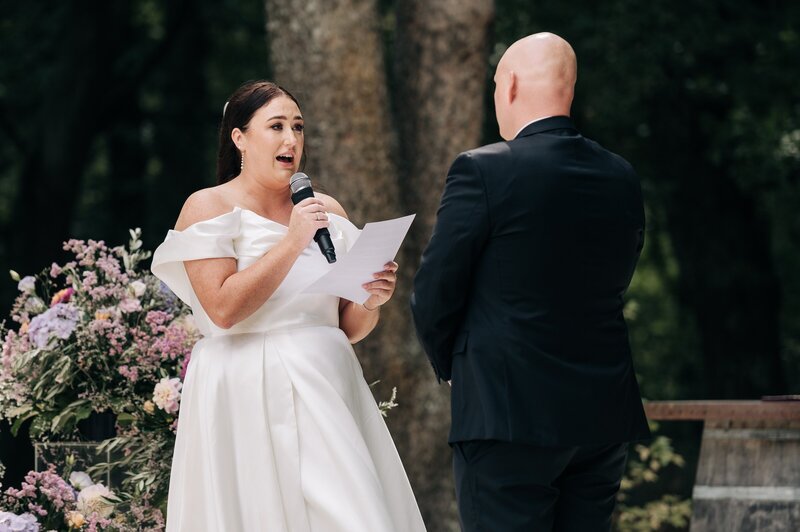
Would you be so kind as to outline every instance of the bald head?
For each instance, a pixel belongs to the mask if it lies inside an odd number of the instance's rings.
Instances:
[[[537,33],[519,40],[511,45],[502,57],[497,67],[495,75],[495,105],[501,136],[507,140],[513,138],[521,127],[532,120],[548,116],[569,115],[577,76],[577,65],[575,53],[567,41],[552,33]]]

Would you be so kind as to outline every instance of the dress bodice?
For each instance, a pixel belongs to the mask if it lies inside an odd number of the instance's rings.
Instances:
[[[302,252],[286,277],[273,294],[255,313],[228,329],[221,329],[211,321],[194,292],[185,270],[184,261],[212,258],[232,257],[236,259],[238,272],[245,269],[261,257],[283,238],[288,230],[286,226],[236,206],[232,211],[214,218],[196,223],[181,231],[169,230],[165,240],[154,252],[151,271],[160,279],[183,301],[191,307],[200,332],[207,337],[256,332],[282,330],[308,326],[338,326],[338,297],[324,294],[302,294],[302,290],[333,267],[327,263],[313,239]],[[330,225],[329,230],[338,256],[343,256],[356,240],[359,230],[345,218],[329,213]]]

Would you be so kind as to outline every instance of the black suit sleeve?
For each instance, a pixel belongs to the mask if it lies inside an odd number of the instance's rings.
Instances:
[[[468,302],[474,266],[488,237],[490,227],[486,189],[481,173],[475,162],[469,154],[461,154],[454,162],[449,171],[431,239],[423,254],[420,267],[414,279],[414,289],[411,298],[411,307],[418,336],[439,380],[450,380],[454,342],[462,324]]]

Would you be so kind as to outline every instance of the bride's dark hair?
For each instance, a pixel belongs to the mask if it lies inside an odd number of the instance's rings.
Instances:
[[[246,131],[252,117],[258,109],[266,105],[273,99],[280,96],[287,96],[300,107],[299,103],[293,95],[285,89],[272,82],[263,80],[245,82],[232,94],[225,105],[219,131],[219,140],[216,175],[218,184],[228,182],[240,173],[241,163],[241,154],[231,139],[231,133],[233,129],[238,128],[242,131]]]

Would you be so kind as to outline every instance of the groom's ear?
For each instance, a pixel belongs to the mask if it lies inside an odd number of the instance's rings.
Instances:
[[[507,100],[509,104],[513,103],[517,97],[518,89],[518,78],[516,74],[512,69],[508,73],[509,78]]]

